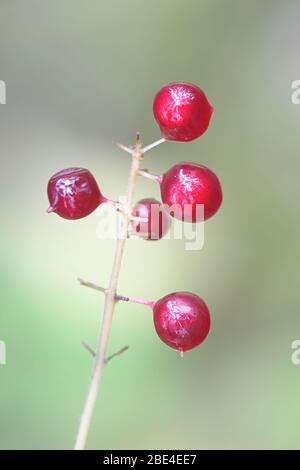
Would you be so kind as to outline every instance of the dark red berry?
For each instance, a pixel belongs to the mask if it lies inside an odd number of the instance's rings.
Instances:
[[[161,185],[161,194],[163,203],[168,207],[171,215],[180,220],[187,222],[197,222],[201,221],[202,215],[198,205],[204,204],[204,220],[208,219],[216,213],[222,202],[222,189],[218,177],[208,168],[199,164],[182,162],[172,167],[162,176]]]
[[[134,217],[148,218],[148,222],[133,221],[132,226],[137,235],[142,237],[147,240],[159,240],[168,232],[169,228],[169,217],[163,209],[161,204],[157,200],[153,198],[146,198],[139,201],[134,207],[132,213]]]
[[[55,212],[60,216],[67,219],[79,219],[88,215],[92,212],[102,203],[107,201],[105,197],[101,194],[96,181],[92,174],[87,169],[79,168],[69,168],[61,171],[52,176],[48,184],[48,196],[50,204],[48,212]]]
[[[194,140],[199,137],[207,130],[212,114],[214,110],[203,91],[197,86],[187,83],[172,83],[165,86],[156,94],[153,105],[154,116],[161,130],[163,136],[169,140],[185,142]]]
[[[155,303],[153,308],[154,316],[154,323],[158,336],[169,346],[182,352],[192,349],[199,345],[204,341],[208,334],[210,329],[210,314],[207,306],[201,298],[194,294],[187,292],[177,292],[167,295]]]

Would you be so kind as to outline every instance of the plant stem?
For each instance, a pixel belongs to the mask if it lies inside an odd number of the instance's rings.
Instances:
[[[135,297],[130,296],[126,296],[118,295],[116,297],[117,300],[122,301],[130,302],[147,306],[151,308],[153,308],[155,304],[155,302],[153,301],[149,301],[140,299]]]
[[[119,275],[124,248],[126,242],[129,223],[129,217],[123,216],[119,231],[112,270],[109,285],[105,293],[105,304],[101,330],[96,353],[94,368],[86,399],[81,417],[79,428],[76,439],[74,450],[81,450],[85,448],[87,438],[96,401],[103,370],[105,363],[105,358],[111,326],[113,314],[116,302],[115,296],[116,296]],[[130,214],[133,204],[133,196],[140,163],[143,157],[143,153],[139,135],[137,133],[136,143],[132,153],[132,160],[127,192],[126,203],[126,212]]]
[[[150,150],[159,145],[167,141],[166,140],[165,138],[164,138],[162,138],[148,145],[143,148],[143,153],[145,153]]]
[[[149,172],[150,171],[143,170],[139,170],[138,174],[140,175],[138,176],[142,176],[152,180],[160,184],[162,181],[163,177],[160,175],[155,175]]]
[[[91,347],[91,346],[84,341],[81,342],[81,343],[84,348],[94,357],[96,357],[96,353],[95,352]]]
[[[106,356],[105,363],[106,365],[111,359],[115,358],[115,357],[120,355],[129,349],[129,346],[125,346],[116,352],[107,357]]]
[[[153,301],[144,300],[131,296],[127,296],[116,294],[115,296],[115,300],[118,301],[123,301],[130,302],[143,305],[148,306],[152,309],[155,304],[156,303]],[[78,278],[80,285],[91,288],[92,289],[104,293],[108,290],[107,289],[92,282],[81,279],[83,278]]]
[[[105,293],[106,293],[107,289],[96,284],[92,282],[86,281],[81,278],[78,278],[80,285],[91,288],[92,289]]]
[[[132,149],[120,143],[116,143],[117,147],[126,152],[127,154],[128,152],[131,156],[133,153],[134,149]]]
[[[106,365],[110,360],[128,350],[129,348],[129,346],[124,346],[124,347],[107,357],[106,356],[105,363]],[[81,344],[95,359],[96,355],[95,351],[91,348],[89,344],[88,344],[84,341],[81,342]]]

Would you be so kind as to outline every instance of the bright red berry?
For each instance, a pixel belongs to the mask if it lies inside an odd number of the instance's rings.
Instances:
[[[152,198],[146,198],[139,201],[134,207],[132,212],[133,216],[143,218],[147,218],[148,222],[133,221],[132,226],[137,234],[147,240],[159,240],[168,232],[169,228],[169,218],[168,214],[164,211],[162,206],[156,199]]]
[[[155,303],[153,308],[154,316],[154,323],[158,336],[169,346],[183,352],[194,348],[202,343],[208,335],[210,328],[210,314],[207,306],[203,300],[196,295],[188,292],[176,292],[167,295]]]
[[[48,186],[48,195],[50,206],[47,212],[55,212],[60,216],[67,219],[79,219],[88,215],[92,212],[102,203],[108,200],[101,194],[96,181],[92,174],[87,169],[79,168],[67,168],[53,175],[49,181]]]
[[[218,177],[208,168],[199,164],[182,162],[172,167],[162,176],[161,183],[161,194],[163,203],[169,208],[171,215],[180,220],[187,222],[197,222],[208,219],[216,213],[222,202],[222,189]],[[202,212],[198,209],[200,204],[204,205],[204,216],[202,220]]]
[[[199,137],[207,130],[212,114],[214,110],[203,91],[197,86],[187,83],[172,83],[163,87],[156,95],[154,99],[153,108],[154,116],[161,130],[163,136],[169,140],[185,142],[194,140]]]

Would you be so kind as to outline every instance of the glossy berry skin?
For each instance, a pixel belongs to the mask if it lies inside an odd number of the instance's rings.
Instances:
[[[146,198],[139,201],[134,207],[132,213],[134,217],[148,218],[148,222],[133,221],[132,226],[136,234],[140,236],[146,240],[158,240],[162,238],[168,232],[170,223],[168,214],[164,211],[161,204],[156,199],[152,198]]]
[[[186,83],[172,83],[163,87],[156,95],[154,99],[153,108],[154,116],[161,130],[163,137],[169,140],[184,142],[192,141],[204,134],[208,127],[212,114],[214,110],[203,91],[198,87],[192,84]]]
[[[222,202],[222,189],[218,178],[211,170],[204,166],[193,163],[182,162],[172,167],[162,176],[161,183],[161,194],[163,203],[169,207],[170,215],[180,220],[187,222],[198,222],[209,219],[217,212]],[[204,218],[201,212],[197,206],[199,204],[204,204]]]
[[[210,314],[207,306],[201,298],[194,294],[187,292],[177,292],[167,295],[155,303],[153,308],[154,316],[154,323],[156,331],[161,340],[169,346],[182,352],[195,348],[203,342],[209,333],[210,327]]]
[[[91,173],[87,169],[79,168],[67,168],[53,175],[50,179],[48,185],[48,195],[50,206],[47,212],[55,212],[60,216],[64,218],[73,220],[85,217],[91,213],[103,202],[107,201],[100,192],[96,181]]]

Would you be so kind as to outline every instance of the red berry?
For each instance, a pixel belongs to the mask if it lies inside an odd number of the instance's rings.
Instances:
[[[68,168],[57,173],[50,178],[48,185],[48,196],[50,204],[48,212],[55,212],[60,216],[67,219],[79,219],[88,215],[92,212],[102,203],[107,201],[105,197],[101,194],[96,181],[93,176],[88,170],[81,168]]]
[[[163,136],[169,140],[185,142],[194,140],[199,137],[207,130],[212,114],[214,110],[203,91],[198,87],[194,85],[186,83],[172,83],[163,87],[156,95],[154,99],[153,108],[154,116],[161,130]]]
[[[188,222],[197,222],[201,221],[201,211],[197,210],[197,205],[204,204],[204,220],[206,220],[215,214],[219,208],[222,202],[222,191],[220,183],[217,176],[208,168],[199,164],[182,162],[172,167],[162,176],[161,185],[161,194],[163,203],[168,207],[172,216],[180,220]]]
[[[148,218],[148,222],[143,222],[133,221],[132,226],[136,233],[147,240],[159,240],[168,232],[169,228],[169,217],[163,209],[161,204],[157,200],[153,198],[146,198],[139,201],[134,207],[132,213],[134,217]]]
[[[188,292],[176,292],[167,295],[155,303],[153,308],[154,316],[154,323],[158,336],[169,346],[183,352],[194,348],[202,343],[208,335],[210,328],[210,314],[207,306],[203,300],[196,295]]]

